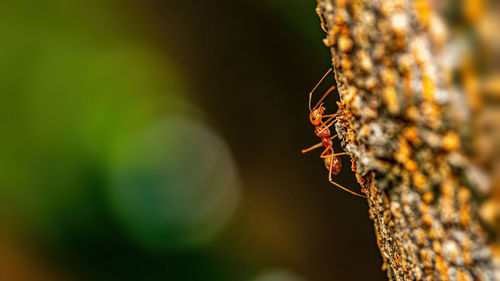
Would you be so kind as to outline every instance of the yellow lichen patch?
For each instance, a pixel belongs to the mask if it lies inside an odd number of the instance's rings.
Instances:
[[[457,133],[450,131],[443,136],[442,141],[442,145],[444,150],[449,151],[453,151],[459,148],[460,146],[460,139]]]
[[[429,25],[430,17],[432,12],[431,9],[430,4],[428,0],[415,0],[414,3],[415,8],[417,13],[417,18],[421,26],[425,28]]]
[[[473,66],[470,58],[466,58],[461,68],[462,81],[467,98],[467,101],[470,107],[475,111],[476,111],[482,108],[482,103],[481,92],[480,87],[481,87],[478,76],[476,72],[475,67]]]
[[[327,47],[332,47],[335,43],[336,42],[335,37],[335,33],[333,32],[328,32],[326,38],[323,39],[323,44]]]
[[[493,199],[490,199],[482,204],[480,209],[479,212],[480,215],[483,220],[491,225],[493,225],[497,219],[498,218],[499,210],[499,206],[497,206],[497,202]]]
[[[340,8],[341,6],[342,8],[346,6],[346,0],[335,0],[336,6]]]
[[[449,280],[448,273],[448,267],[443,257],[439,255],[438,255],[436,259],[436,268],[440,274],[441,280],[445,281]]]
[[[463,255],[464,263],[469,266],[473,265],[473,261],[472,256],[469,248],[463,250]]]
[[[372,75],[365,79],[365,88],[370,91],[373,91],[378,86],[378,82],[376,78]]]
[[[400,250],[402,257],[401,264],[403,268],[404,273],[406,278],[409,279],[411,278],[409,274],[409,270],[407,261],[408,259],[408,257],[404,250],[404,249],[401,244],[400,249]]]
[[[429,31],[430,33],[433,45],[438,49],[443,48],[441,47],[445,44],[447,37],[447,28],[441,17],[435,14],[431,17],[430,22]]]
[[[416,37],[418,38],[413,39],[410,44],[411,49],[415,62],[421,66],[425,66],[426,64],[431,62],[430,61],[431,55],[429,50],[428,49],[428,45],[426,40],[420,37]]]
[[[411,72],[405,72],[402,77],[403,87],[403,91],[404,95],[408,98],[411,98],[413,95],[412,83],[411,79],[412,75]]]
[[[324,32],[327,32],[326,25],[324,21],[324,19],[319,8],[320,7],[316,7],[316,9],[315,10],[320,19],[321,23],[320,24],[321,27]]]
[[[373,68],[373,64],[371,59],[367,51],[363,50],[357,52],[357,57],[359,61],[361,68],[367,72],[370,72]]]
[[[365,125],[360,129],[359,134],[360,138],[365,138],[369,136],[371,132],[370,126],[366,125]]]
[[[346,104],[351,104],[356,96],[357,90],[357,88],[353,86],[349,86],[343,97],[343,102]]]
[[[348,143],[357,143],[357,139],[356,135],[354,131],[350,129],[348,129],[347,132],[348,133],[347,137],[348,139]]]
[[[446,223],[454,223],[455,221],[456,215],[455,217],[456,212],[455,205],[453,199],[453,197],[454,185],[445,183],[441,185],[441,187],[442,195],[440,199],[440,204],[441,206],[440,213],[442,221]]]
[[[363,178],[357,173],[355,174],[356,176],[356,178],[358,182],[362,187],[364,190],[364,186],[365,182]]]
[[[395,153],[394,156],[394,157],[397,161],[401,163],[406,163],[404,162],[408,161],[411,151],[410,147],[407,142],[403,137],[400,137],[398,142],[399,144],[398,148]]]
[[[469,226],[472,219],[471,217],[470,200],[471,194],[468,188],[466,187],[460,187],[459,191],[458,192],[457,197],[459,212],[459,220],[461,225],[465,227]]]
[[[470,192],[467,187],[461,187],[457,195],[458,202],[459,204],[463,204],[467,203],[470,199],[471,195]]]
[[[459,268],[457,271],[456,276],[457,280],[460,281],[471,281],[473,280],[469,273],[464,269],[463,268]]]
[[[415,145],[418,145],[420,142],[420,140],[418,136],[418,131],[416,127],[414,126],[408,126],[410,127],[406,127],[403,131],[403,134],[407,140],[411,143]]]
[[[350,70],[345,70],[347,71],[344,71],[345,78],[345,82],[350,83],[354,81],[354,72]]]
[[[373,48],[373,55],[372,55],[375,60],[380,60],[385,57],[386,51],[386,46],[380,43],[376,43]]]
[[[348,11],[343,7],[339,6],[335,7],[334,6],[335,12],[334,14],[333,12],[334,18],[330,17],[329,21],[332,22],[341,27],[345,26],[346,21],[347,22],[349,15]],[[329,13],[329,15],[332,15],[332,13]],[[341,0],[343,1],[345,0]]]
[[[432,215],[431,215],[429,210],[430,206],[428,204],[424,203],[423,202],[420,206],[420,209],[422,213],[422,221],[424,225],[430,227],[432,224],[433,220]]]
[[[346,71],[352,69],[352,65],[353,67],[351,60],[350,60],[347,58],[343,57],[341,60],[341,66],[344,71]]]
[[[377,119],[378,115],[378,113],[374,108],[366,107],[367,108],[363,108],[363,113],[366,119],[369,120],[373,120]]]
[[[425,186],[426,186],[427,180],[425,176],[420,172],[419,173],[418,171],[413,174],[413,182],[415,186],[416,186],[418,190],[423,191]]]
[[[500,257],[500,243],[496,242],[492,242],[490,245],[491,250],[493,255],[495,258],[495,259],[499,259]]]
[[[350,6],[353,18],[356,21],[361,21],[363,17],[363,11],[365,10],[365,6],[362,2],[358,1],[352,1],[351,3],[350,1]]]
[[[433,101],[435,96],[436,87],[434,82],[431,78],[427,76],[423,76],[422,82],[423,84],[423,96],[424,100],[429,101]]]
[[[441,191],[443,197],[449,198],[453,197],[454,192],[455,188],[454,182],[451,180],[444,180],[440,187]]]
[[[407,31],[409,23],[408,22],[408,18],[405,13],[400,12],[402,13],[396,13],[391,16],[390,21],[391,27],[395,35],[401,37],[405,35]]]
[[[484,1],[482,0],[462,0],[461,11],[464,18],[471,23],[476,23],[484,14]]]
[[[469,189],[466,187],[461,187],[458,191],[457,197],[459,212],[459,216],[460,224],[465,227],[469,226],[470,223],[472,218],[471,219],[470,208],[470,203],[469,203],[471,195]]]
[[[383,219],[384,223],[388,224],[387,223],[391,220],[391,214],[389,210],[386,210],[383,215]]]
[[[445,232],[441,224],[434,224],[429,233],[429,237],[434,240],[442,240],[445,236]]]
[[[450,262],[457,264],[461,253],[460,254],[459,249],[455,241],[446,241],[444,247]]]
[[[398,113],[399,111],[399,103],[396,91],[393,87],[385,87],[383,91],[383,96],[384,102],[385,102],[390,113],[394,115]]]
[[[432,202],[434,198],[434,194],[432,192],[428,191],[423,194],[423,198],[424,202],[426,202],[428,204],[432,203]]]
[[[453,223],[455,218],[455,214],[456,212],[454,207],[453,206],[453,202],[452,200],[442,199],[441,204],[441,218],[443,222],[448,223]]]
[[[421,246],[424,246],[427,240],[425,233],[426,232],[421,229],[416,229],[414,233],[417,244]]]
[[[381,76],[382,80],[385,85],[390,86],[394,85],[396,82],[396,72],[392,69],[388,68],[384,68],[381,72]]]
[[[387,16],[404,7],[404,5],[403,1],[399,0],[395,0],[391,1],[382,1],[380,10],[383,15],[386,16]]]
[[[413,160],[407,160],[404,164],[405,169],[411,172],[414,172],[418,170],[418,166],[416,162]]]
[[[497,99],[497,101],[500,97],[500,73],[496,72],[498,73],[493,73],[484,78],[481,84],[482,86],[482,92],[484,92],[484,95],[487,96],[492,99]]]
[[[459,212],[459,219],[462,226],[466,227],[470,225],[471,219],[470,208],[468,204],[461,206]]]
[[[407,73],[411,72],[412,67],[414,60],[411,54],[407,53],[405,53],[401,55],[400,56],[398,60],[399,60],[399,64],[402,70],[402,72]]]
[[[474,263],[473,262],[471,251],[471,247],[473,243],[470,239],[469,237],[465,236],[462,241],[462,250],[464,262],[466,265],[470,266]]]
[[[427,120],[430,127],[435,128],[440,125],[441,117],[442,108],[436,104],[432,102],[423,102],[421,106],[421,110],[423,117]]]
[[[406,45],[406,39],[403,35],[405,34],[403,32],[402,34],[396,37],[394,43],[394,47],[399,51],[403,51],[405,49]]]
[[[407,118],[411,120],[412,121],[416,121],[420,115],[418,108],[414,106],[412,106],[407,109],[406,114]]]
[[[403,216],[401,212],[400,204],[399,203],[393,202],[394,203],[390,204],[390,210],[394,216],[394,217],[398,218],[402,218]]]
[[[342,35],[341,35],[338,40],[338,46],[339,50],[343,52],[347,52],[351,51],[353,45],[352,41],[348,36]]]
[[[424,266],[427,268],[431,268],[433,267],[432,256],[432,252],[430,249],[426,248],[425,248],[421,250],[420,255],[421,258],[424,263]]]
[[[399,256],[397,252],[394,252],[394,259],[395,263],[399,265],[401,261]]]
[[[433,246],[434,252],[439,255],[440,253],[441,255],[442,249],[441,244],[438,242],[440,241],[434,240],[432,244]]]

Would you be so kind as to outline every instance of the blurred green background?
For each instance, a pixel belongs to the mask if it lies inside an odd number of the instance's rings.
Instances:
[[[308,121],[307,94],[329,67],[331,58],[321,41],[324,35],[314,10],[316,2],[303,0],[177,1],[19,0],[0,3],[0,26],[3,39],[0,45],[0,120],[2,156],[0,160],[0,280],[215,280],[282,281],[327,280],[386,280],[365,201],[332,186],[318,152],[302,155],[299,150],[318,142]],[[354,190],[360,190],[350,169],[350,161],[345,157],[343,171],[334,180]],[[320,91],[335,83],[330,75]],[[336,95],[328,101],[334,109]]]

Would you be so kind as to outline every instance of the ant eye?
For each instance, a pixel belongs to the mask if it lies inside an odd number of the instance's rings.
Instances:
[[[316,120],[316,117],[314,116],[313,115],[312,120]]]

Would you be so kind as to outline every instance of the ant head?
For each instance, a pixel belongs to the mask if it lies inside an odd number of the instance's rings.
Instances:
[[[310,112],[310,122],[313,124],[311,125],[317,126],[321,123],[321,119],[325,109],[323,106],[319,106],[319,108],[315,109],[314,110]]]

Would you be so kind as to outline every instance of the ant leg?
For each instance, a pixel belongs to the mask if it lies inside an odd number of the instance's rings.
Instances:
[[[336,113],[334,114],[324,115],[320,118],[333,117],[334,117],[340,114]]]
[[[347,155],[351,153],[347,152],[341,152],[343,153],[339,153],[328,155],[322,155],[321,158],[325,158],[337,156],[343,155]]]
[[[319,132],[320,133],[322,133],[327,129],[332,126],[335,122],[335,121],[330,122],[332,118],[333,119],[334,118],[332,117],[325,122],[321,122],[321,123],[323,126]],[[331,123],[327,125],[325,124],[328,123],[329,122]]]
[[[328,146],[330,147],[326,147],[326,149],[321,153],[320,158],[326,158],[330,156],[332,156],[332,155],[334,152],[332,146]],[[326,154],[330,149],[332,152],[332,154],[325,156],[325,152]]]
[[[304,149],[300,152],[305,153],[306,153],[315,149],[323,146],[323,143],[321,142],[319,143],[314,145],[306,149]]]
[[[352,191],[336,183],[332,180],[332,171],[333,165],[330,165],[329,175],[329,179],[330,183],[331,183],[344,190],[354,195],[359,196],[364,198],[368,198],[364,195],[362,195]]]
[[[314,145],[306,149],[304,149],[303,148],[302,153],[306,153],[315,149],[323,146],[323,143],[321,142],[319,143]],[[338,134],[337,134],[333,136],[330,138],[332,139],[338,136]]]
[[[331,121],[335,118],[335,119],[334,123],[335,122],[339,120],[341,116],[340,117],[340,113],[334,113],[336,114],[324,115],[323,114],[322,118],[327,117],[331,117],[325,122],[323,123],[327,123]]]
[[[324,79],[332,70],[332,68],[330,68],[324,75],[321,79],[316,85],[313,89],[309,94],[309,107],[310,111],[312,111],[311,108],[311,103],[312,95],[313,93],[316,89],[321,83]]]

